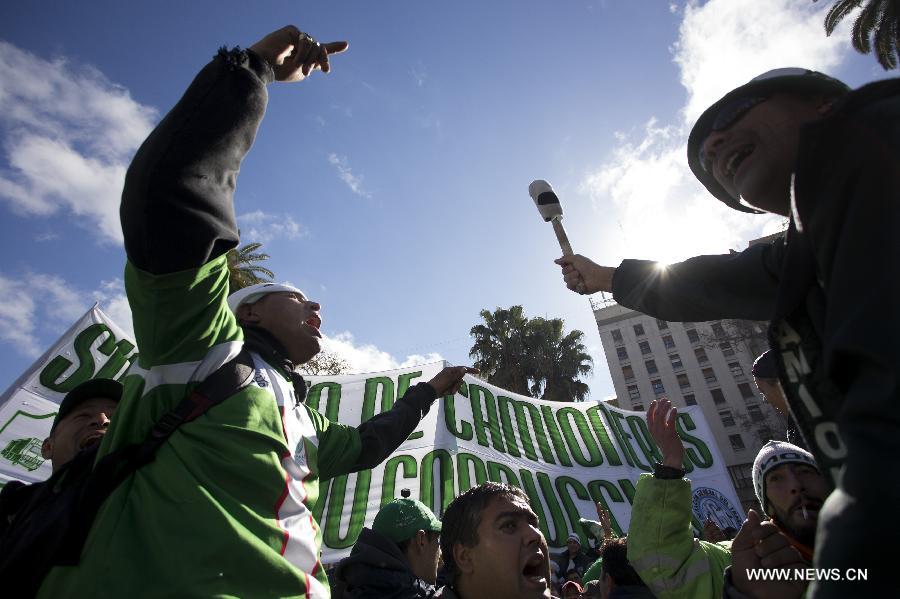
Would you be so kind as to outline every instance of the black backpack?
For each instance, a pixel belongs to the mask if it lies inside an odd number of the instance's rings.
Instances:
[[[20,485],[4,490],[5,499],[9,500],[16,495],[25,498],[0,539],[0,578],[13,597],[34,597],[52,566],[77,566],[86,539],[100,506],[119,484],[141,467],[153,461],[156,452],[179,426],[196,418],[246,387],[252,379],[254,369],[251,355],[246,346],[235,358],[225,364],[203,381],[173,409],[160,419],[143,442],[129,445],[104,456],[95,463],[97,447],[82,452],[45,482],[27,486]]]

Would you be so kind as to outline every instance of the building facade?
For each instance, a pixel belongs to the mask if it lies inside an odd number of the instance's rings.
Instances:
[[[652,400],[664,396],[678,407],[699,406],[706,417],[744,509],[758,508],[751,479],[752,462],[760,449],[769,439],[785,439],[785,425],[782,418],[763,398],[752,379],[751,370],[754,360],[765,348],[763,323],[727,320],[699,323],[679,323],[662,321],[613,303],[594,310],[602,343],[620,408],[645,411]]]

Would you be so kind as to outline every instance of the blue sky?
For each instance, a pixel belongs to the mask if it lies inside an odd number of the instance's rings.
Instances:
[[[684,157],[685,138],[695,117],[722,93],[772,67],[807,66],[838,76],[853,86],[886,76],[872,57],[853,52],[846,26],[826,39],[821,22],[830,2],[795,0],[628,1],[346,2],[341,3],[204,1],[86,2],[52,1],[0,5],[0,350],[0,388],[5,388],[96,300],[123,328],[131,326],[121,282],[124,258],[116,208],[125,170],[136,147],[221,45],[248,45],[289,22],[323,41],[347,39],[351,49],[332,60],[332,74],[317,73],[301,84],[271,86],[268,113],[240,176],[235,205],[245,241],[264,241],[273,271],[322,303],[327,347],[343,355],[358,373],[439,358],[469,364],[470,331],[481,309],[523,304],[527,315],[565,318],[567,327],[580,329],[595,360],[595,375],[588,380],[595,400],[614,393],[588,301],[566,290],[553,260],[560,252],[550,227],[540,219],[526,191],[533,178],[549,179],[561,197],[574,250],[610,266],[626,257],[677,260],[699,253],[721,253],[776,229],[777,219],[736,213],[718,205],[691,176]]]

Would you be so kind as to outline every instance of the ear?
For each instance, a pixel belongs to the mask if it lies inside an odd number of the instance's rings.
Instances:
[[[261,320],[257,310],[254,309],[255,304],[243,304],[238,307],[236,314],[239,322],[253,323],[257,323]]]
[[[453,545],[453,557],[458,569],[461,573],[471,575],[474,571],[474,557],[473,553],[474,547],[467,547],[461,543],[457,543]]]
[[[423,530],[417,530],[415,537],[415,546],[418,553],[423,552],[428,543],[427,533]]]
[[[43,441],[41,448],[41,453],[42,457],[46,460],[52,459],[53,442],[50,436]]]

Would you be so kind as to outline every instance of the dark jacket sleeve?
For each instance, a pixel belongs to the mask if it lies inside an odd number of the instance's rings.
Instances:
[[[429,410],[436,397],[436,392],[430,384],[422,382],[408,389],[404,396],[396,402],[391,410],[377,415],[357,427],[361,440],[360,454],[351,471],[370,469],[381,463],[406,440]]]
[[[127,255],[131,263],[140,269],[155,274],[164,274],[198,267],[237,245],[238,235],[233,206],[233,195],[241,162],[252,144],[267,103],[266,84],[274,78],[271,68],[251,51],[223,50],[196,77],[180,100],[158,125],[138,150],[127,172],[120,211]]]
[[[614,299],[621,305],[663,320],[676,322],[713,320],[725,318],[767,320],[772,316],[784,246],[783,240],[779,239],[769,244],[757,244],[739,253],[724,255],[703,255],[661,268],[657,262],[642,260],[624,260],[615,272],[612,283]]]

